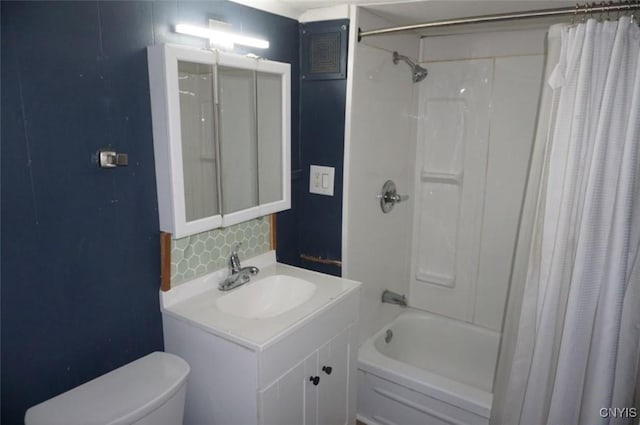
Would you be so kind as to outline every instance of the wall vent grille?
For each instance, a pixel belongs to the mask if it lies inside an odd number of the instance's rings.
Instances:
[[[348,21],[339,20],[309,23],[301,26],[301,79],[306,80],[321,80],[346,79],[347,42],[348,34]]]

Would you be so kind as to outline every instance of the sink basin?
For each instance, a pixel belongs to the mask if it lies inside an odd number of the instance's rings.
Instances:
[[[272,275],[254,282],[235,290],[231,293],[216,299],[216,306],[223,312],[234,316],[251,319],[260,319],[274,317],[291,310],[309,300],[316,291],[316,285],[308,281],[286,275]]]

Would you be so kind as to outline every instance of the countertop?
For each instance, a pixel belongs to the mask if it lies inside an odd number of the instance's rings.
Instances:
[[[256,351],[261,351],[284,337],[306,323],[319,313],[328,309],[340,300],[359,288],[360,283],[355,281],[282,264],[276,262],[274,250],[265,254],[241,261],[243,266],[255,266],[260,268],[259,275],[252,277],[251,282],[230,291],[218,291],[218,283],[228,275],[227,269],[212,273],[182,284],[166,292],[161,292],[161,308],[163,313],[179,320],[187,321],[209,333],[216,335]],[[216,307],[216,300],[245,286],[254,284],[264,278],[273,275],[287,275],[306,280],[315,284],[317,289],[309,300],[287,312],[274,317],[258,319],[248,319],[224,313]]]

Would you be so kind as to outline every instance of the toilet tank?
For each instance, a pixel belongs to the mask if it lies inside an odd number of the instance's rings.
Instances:
[[[172,354],[161,352],[154,352],[106,374],[28,409],[25,415],[25,425],[134,425],[145,425],[182,424],[187,377],[190,370],[189,365],[181,358]]]

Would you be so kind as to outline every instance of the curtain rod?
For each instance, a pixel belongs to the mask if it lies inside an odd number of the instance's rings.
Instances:
[[[610,3],[606,4],[589,3],[582,5],[578,4],[574,7],[534,10],[528,11],[479,16],[442,20],[410,25],[378,29],[366,31],[362,31],[358,28],[358,42],[364,37],[428,28],[433,28],[465,24],[493,22],[553,16],[570,15],[579,16],[583,14],[603,13],[612,12],[626,12],[640,9],[640,0],[634,0],[623,3],[613,4]]]

